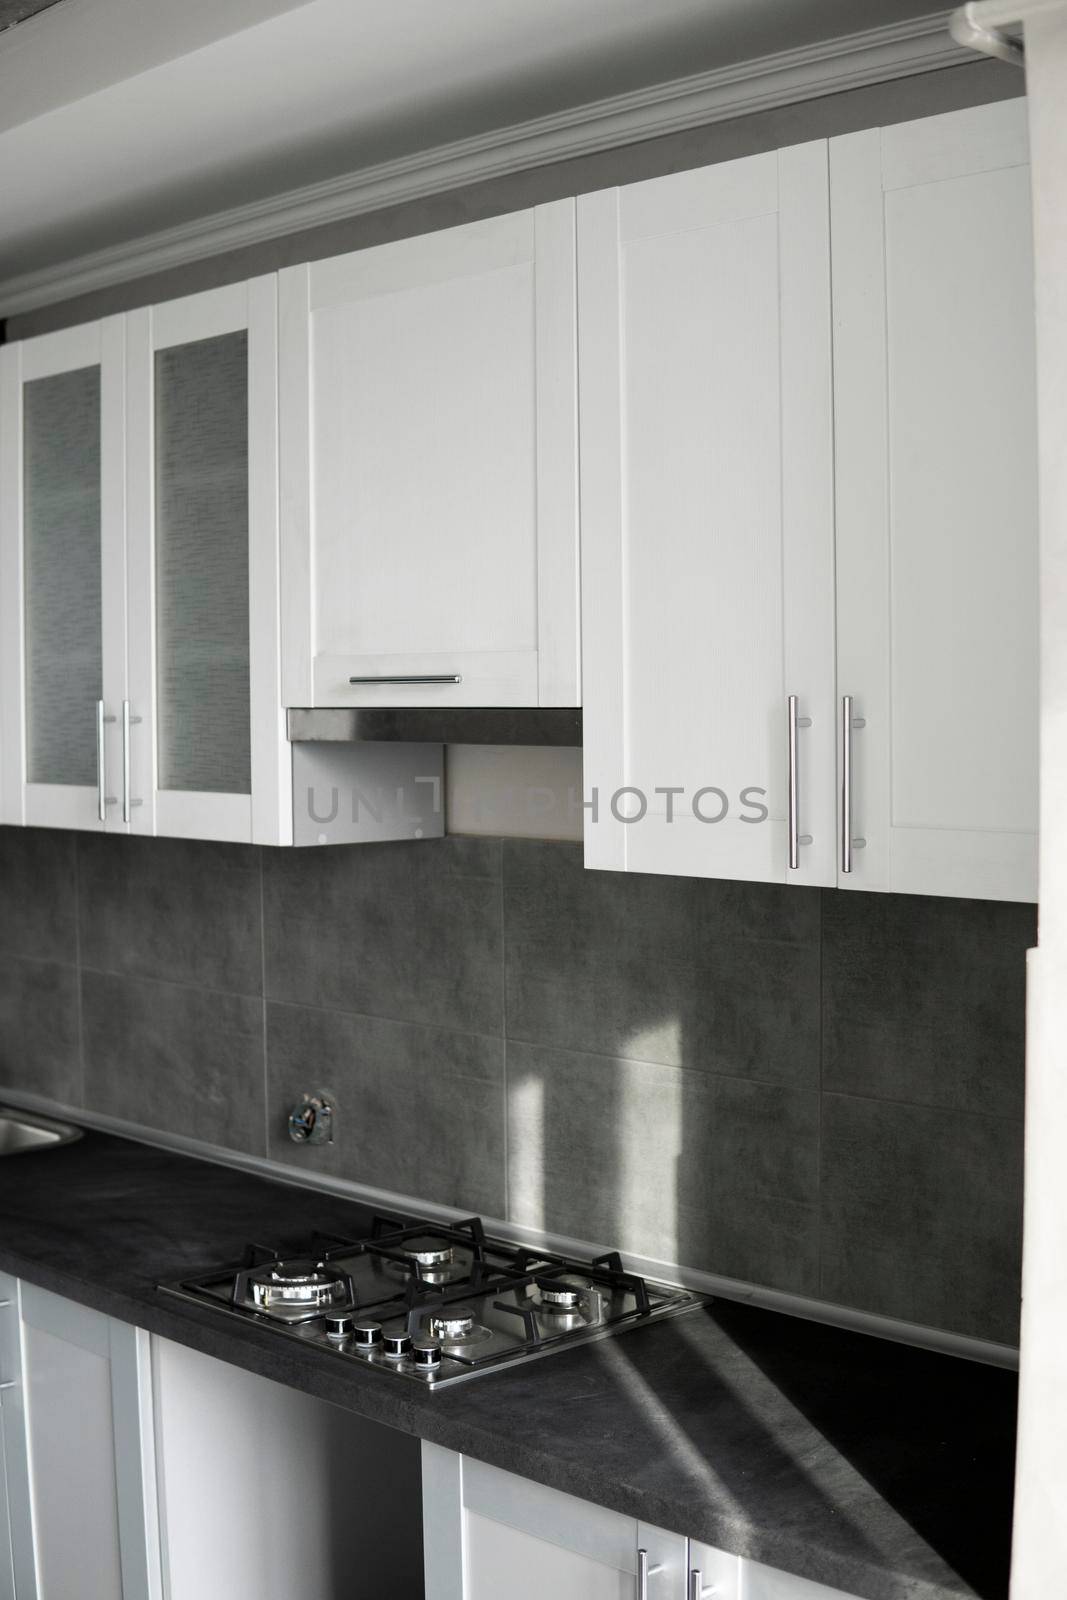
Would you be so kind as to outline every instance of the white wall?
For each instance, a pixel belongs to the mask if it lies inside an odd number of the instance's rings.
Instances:
[[[1027,20],[1026,39],[1036,250],[1041,522],[1042,773],[1039,949],[1030,958],[1020,1437],[1012,1600],[1048,1600],[1067,1593],[1067,4]]]
[[[582,783],[582,750],[560,747],[521,747],[449,745],[446,760],[446,828],[449,833],[576,840],[582,837],[581,787]]]

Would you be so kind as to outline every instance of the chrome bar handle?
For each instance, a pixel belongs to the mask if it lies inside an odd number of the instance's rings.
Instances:
[[[130,824],[133,807],[140,805],[142,801],[131,798],[131,726],[141,724],[142,718],[131,715],[131,702],[124,699],[122,715],[123,817],[123,823]]]
[[[840,865],[842,873],[851,873],[853,869],[853,851],[866,845],[866,839],[852,837],[852,734],[854,729],[862,729],[865,725],[865,719],[853,716],[853,697],[845,694],[842,698],[841,726],[842,761],[841,766],[841,853]]]
[[[642,1548],[637,1550],[637,1579],[636,1600],[649,1600],[649,1593],[648,1582],[649,1578],[663,1571],[662,1565],[649,1566],[648,1553],[646,1549]]]
[[[114,717],[106,714],[104,699],[99,699],[97,703],[96,718],[97,722],[98,806],[98,817],[102,824],[106,822],[107,806],[115,804],[115,797],[106,793],[106,757],[105,726],[115,721]]]
[[[688,1600],[709,1600],[717,1592],[712,1584],[706,1587],[703,1584],[702,1573],[700,1569],[694,1569],[690,1572]]]
[[[106,822],[106,759],[105,736],[105,701],[99,698],[96,709],[97,738],[98,794],[98,818],[102,823]]]
[[[463,681],[461,673],[435,674],[400,676],[391,675],[375,676],[353,676],[348,679],[349,685],[419,685],[458,684]]]
[[[799,869],[799,846],[812,843],[811,835],[800,835],[799,828],[798,736],[798,729],[810,727],[812,723],[810,718],[798,716],[799,703],[797,695],[788,695],[788,865],[791,870]]]

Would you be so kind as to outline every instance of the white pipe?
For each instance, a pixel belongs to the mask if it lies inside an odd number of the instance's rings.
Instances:
[[[1025,64],[1024,50],[1021,44],[1011,39],[996,27],[979,20],[979,13],[985,12],[985,6],[971,0],[953,13],[950,20],[950,31],[953,38],[958,44],[1021,67]]]

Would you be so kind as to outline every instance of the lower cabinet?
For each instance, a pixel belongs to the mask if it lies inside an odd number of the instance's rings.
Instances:
[[[15,1593],[12,1544],[5,1459],[5,1423],[3,1393],[0,1393],[0,1600],[14,1600]]]
[[[270,1381],[164,1339],[153,1339],[154,1398],[165,1594],[173,1600],[423,1600],[418,1441],[291,1388]]]
[[[34,1287],[0,1278],[3,1376],[3,1458],[8,1544],[0,1553],[0,1595],[4,1595],[7,1556],[10,1551],[11,1592],[20,1600],[159,1600],[160,1590],[152,1441],[148,1335],[127,1324]]]
[[[424,1442],[414,1439],[0,1273],[0,1600],[382,1600],[725,1600],[851,1600],[844,1593],[699,1543]]]
[[[426,1600],[541,1600],[549,1593],[557,1600],[663,1600],[684,1594],[686,1539],[680,1537],[425,1442],[422,1447],[424,1548],[426,1568]]]
[[[548,1593],[556,1600],[852,1600],[844,1593],[699,1543],[424,1442],[422,1448],[426,1600],[543,1600]]]
[[[416,1440],[0,1273],[0,1600],[382,1600],[423,1600],[419,1445]]]

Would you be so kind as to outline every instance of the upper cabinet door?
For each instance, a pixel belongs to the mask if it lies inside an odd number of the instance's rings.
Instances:
[[[128,332],[128,547],[130,691],[121,728],[129,781],[123,792],[133,832],[268,843],[291,842],[291,802],[280,694],[277,489],[276,279],[268,277],[130,314]]]
[[[833,476],[827,147],[819,142],[585,197],[578,208],[586,842],[587,866],[825,885],[834,882]]]
[[[124,489],[123,320],[113,318],[0,349],[0,602],[2,606],[3,818],[9,822],[90,829],[121,827],[118,721],[125,692],[125,621],[123,591]]]
[[[1029,182],[1025,102],[1015,100],[831,141],[837,441],[838,613],[839,687],[862,726],[851,728],[851,836],[861,839],[841,886],[1012,900],[1036,899],[1038,715],[1038,601],[1034,341]]]
[[[280,277],[285,695],[288,705],[578,705],[574,202],[562,202],[289,270]]]

